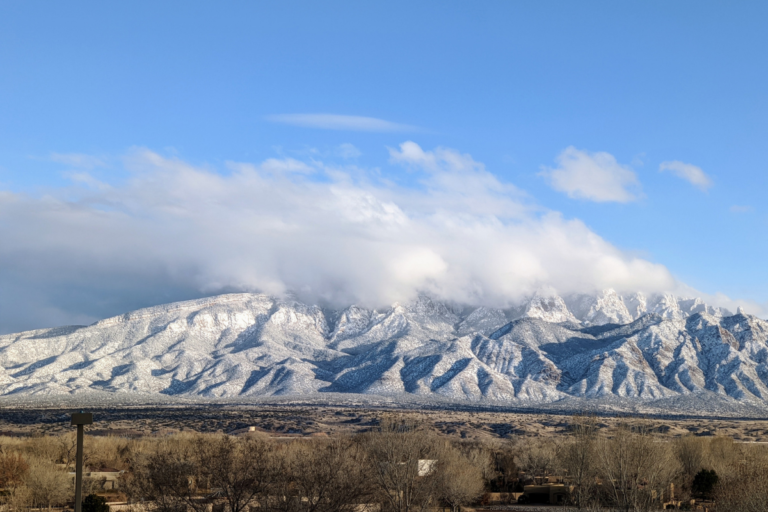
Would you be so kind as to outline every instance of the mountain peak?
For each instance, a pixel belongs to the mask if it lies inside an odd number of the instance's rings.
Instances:
[[[535,318],[547,321],[553,323],[572,322],[577,323],[579,322],[575,316],[570,312],[564,300],[559,295],[536,293],[529,301],[522,316],[531,318]]]
[[[540,403],[572,397],[616,397],[646,400],[708,392],[757,403],[768,399],[768,376],[763,355],[768,351],[768,322],[742,312],[730,317],[698,300],[665,296],[621,295],[607,288],[598,294],[561,297],[551,293],[537,293],[516,310],[472,307],[457,308],[427,297],[378,311],[352,306],[335,312],[314,305],[257,294],[233,294],[147,308],[85,326],[40,330],[0,336],[0,395],[42,395],[99,393],[222,397],[285,395],[305,396],[324,392],[438,396],[442,399]],[[645,301],[647,310],[634,310]]]
[[[617,294],[615,290],[608,288],[595,295],[582,294],[569,296],[566,301],[576,318],[588,325],[621,324],[628,323],[638,317],[632,315],[627,308],[623,298]]]

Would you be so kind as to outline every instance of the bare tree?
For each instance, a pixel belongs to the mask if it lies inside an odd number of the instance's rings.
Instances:
[[[25,485],[23,485],[10,489],[5,501],[6,510],[10,512],[20,512],[28,510],[33,504],[33,497],[32,490]]]
[[[430,465],[419,464],[419,460],[436,460],[438,451],[436,442],[421,426],[418,422],[408,419],[385,418],[378,431],[363,434],[362,442],[367,450],[371,466],[375,488],[379,497],[389,509],[398,512],[408,512],[424,510],[435,501],[438,481],[435,472],[430,470]]]
[[[3,450],[0,454],[0,487],[5,488],[11,488],[22,484],[29,470],[29,465],[23,457],[17,452],[7,451]]]
[[[56,439],[59,452],[59,461],[65,464],[65,468],[68,472],[75,460],[76,454],[77,438],[76,433],[70,433],[59,435]]]
[[[481,471],[482,477],[485,482],[489,482],[495,478],[497,474],[492,447],[489,443],[479,441],[471,442],[467,442],[463,441],[453,444],[453,445],[470,463]]]
[[[597,475],[596,460],[596,419],[592,417],[575,416],[572,421],[571,437],[561,447],[559,459],[562,467],[566,472],[573,489],[571,498],[576,507],[580,509],[587,507],[596,500],[596,479]]]
[[[721,477],[716,487],[715,494],[718,510],[723,510],[745,512],[761,512],[766,510],[766,503],[768,503],[768,449],[764,446],[751,446],[741,454],[741,460],[731,460],[729,470],[724,472],[725,476]]]
[[[518,479],[518,468],[516,462],[515,452],[511,446],[505,445],[494,453],[494,466],[497,472],[500,476],[502,480],[502,484],[505,491],[509,491],[509,487],[512,481]]]
[[[484,487],[482,469],[470,460],[454,447],[447,445],[439,452],[439,463],[436,467],[438,484],[438,496],[451,507],[453,512],[457,512],[461,506],[469,504],[483,493]]]
[[[719,436],[711,439],[708,444],[706,463],[710,467],[722,478],[727,478],[738,469],[738,462],[745,459],[745,453],[743,452],[745,445],[735,443],[733,438],[729,437]]]
[[[674,440],[674,453],[680,466],[681,472],[686,482],[690,483],[695,475],[703,466],[705,462],[705,457],[706,441],[701,438],[688,435]]]
[[[282,469],[276,476],[274,497],[278,501],[272,506],[286,512],[327,512],[356,510],[357,505],[368,502],[371,498],[371,491],[369,466],[361,445],[342,439],[309,444],[305,442],[297,442],[278,452],[282,460],[277,463]]]
[[[126,458],[130,457],[130,445],[134,443],[129,440],[122,439],[117,437],[91,437],[89,436],[86,441],[84,457],[89,465],[100,467],[106,467],[123,468],[124,463]]]
[[[244,512],[250,503],[265,497],[275,471],[269,448],[265,442],[251,437],[238,439],[223,435],[217,436],[196,435],[192,436],[179,435],[164,441],[148,453],[131,455],[132,474],[122,484],[130,500],[134,502],[148,502],[157,512],[176,512],[189,509],[202,512],[210,507],[210,501],[206,499],[206,494],[215,494],[224,500],[230,512]]]
[[[33,504],[38,507],[46,507],[50,510],[55,505],[63,504],[70,496],[73,489],[73,484],[68,474],[57,469],[52,463],[42,460],[37,459],[30,462],[29,469],[25,479],[26,486],[31,492],[31,499]]]
[[[35,459],[53,463],[58,462],[59,451],[58,442],[52,437],[44,436],[35,438],[34,441],[24,446],[24,451],[30,460]]]
[[[539,482],[554,469],[557,456],[557,441],[553,439],[535,438],[528,438],[516,445],[516,460],[519,467]]]
[[[670,455],[669,446],[653,438],[648,428],[641,426],[634,427],[624,424],[619,426],[611,439],[601,439],[598,445],[597,458],[609,504],[616,510],[627,511],[647,511],[652,507],[656,496],[660,496],[671,480],[675,470],[675,461]]]
[[[251,501],[265,494],[272,480],[273,470],[269,451],[265,442],[251,437],[236,439],[229,436],[220,436],[212,440],[199,435],[195,441],[195,450],[198,467],[198,477],[209,483],[210,487],[218,490],[226,501],[230,512],[243,512]]]
[[[178,443],[168,443],[157,447],[156,451],[136,458],[133,463],[132,475],[123,482],[124,489],[131,502],[147,502],[150,508],[158,512],[177,512],[185,510],[188,506],[199,512],[203,512],[205,505],[196,500],[196,481],[199,475],[198,468],[194,462],[189,446],[184,446]]]

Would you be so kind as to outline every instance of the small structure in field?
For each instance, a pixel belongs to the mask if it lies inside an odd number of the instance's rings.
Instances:
[[[94,488],[99,491],[106,491],[119,489],[119,482],[120,476],[126,471],[105,467],[100,467],[98,468],[87,468],[83,475],[84,478],[91,482]],[[73,472],[68,474],[73,480],[75,477],[75,473]]]

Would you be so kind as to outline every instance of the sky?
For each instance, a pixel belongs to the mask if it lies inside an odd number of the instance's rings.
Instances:
[[[543,288],[568,293],[603,289],[700,295],[711,302],[768,315],[766,172],[768,161],[768,3],[755,1],[330,2],[0,2],[0,333],[93,321],[141,307],[233,291],[262,291],[335,306],[357,303],[377,307],[425,293],[450,301],[505,306]]]

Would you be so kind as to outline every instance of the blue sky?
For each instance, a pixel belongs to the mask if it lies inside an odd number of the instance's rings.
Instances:
[[[204,2],[56,3],[28,1],[0,3],[0,195],[9,204],[23,202],[34,222],[10,207],[0,211],[0,261],[0,331],[90,320],[132,307],[229,290],[273,289],[253,279],[202,278],[204,263],[175,260],[163,249],[162,271],[155,268],[160,255],[127,275],[110,267],[111,255],[100,260],[99,277],[85,282],[75,262],[93,257],[89,245],[65,252],[56,240],[58,217],[39,217],[51,201],[90,212],[118,211],[135,219],[143,218],[142,205],[127,211],[127,193],[136,179],[181,164],[231,178],[234,161],[263,167],[265,160],[300,162],[312,169],[286,180],[306,186],[335,180],[334,168],[362,183],[386,183],[370,193],[383,202],[386,196],[412,219],[418,207],[405,205],[410,195],[440,188],[429,165],[397,157],[410,140],[446,173],[460,172],[438,148],[472,158],[462,169],[486,173],[514,191],[491,186],[492,195],[509,194],[534,217],[557,211],[565,221],[576,220],[625,256],[664,266],[674,279],[710,296],[719,293],[760,304],[768,302],[765,192],[768,130],[768,6],[763,2],[274,2]],[[170,222],[162,228],[167,239],[186,241],[193,226]],[[253,262],[240,261],[242,273],[280,280]],[[430,248],[452,265],[443,238]],[[88,244],[114,246],[113,234],[88,239]],[[294,276],[274,289],[301,287],[301,278]],[[57,278],[44,277],[56,253]],[[476,213],[514,223],[498,211]],[[430,214],[457,205],[452,201],[434,207]],[[180,278],[173,262],[191,269]],[[365,300],[366,292],[354,292],[349,300]],[[18,303],[38,311],[20,315]],[[143,181],[144,200],[152,186]],[[387,300],[398,293],[373,294]],[[153,289],[136,283],[163,283]],[[156,179],[158,192],[169,183]],[[231,208],[250,209],[246,201]]]

